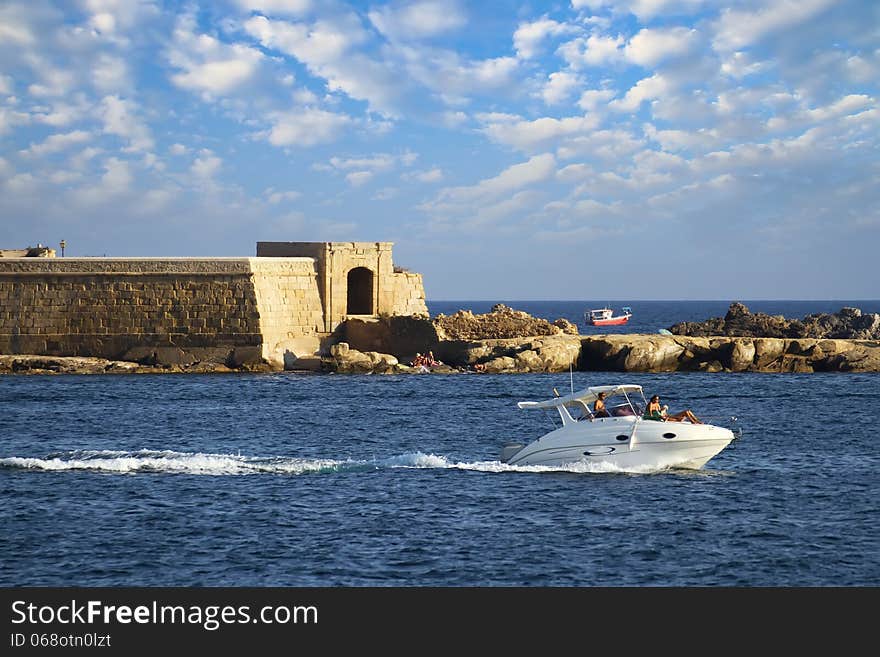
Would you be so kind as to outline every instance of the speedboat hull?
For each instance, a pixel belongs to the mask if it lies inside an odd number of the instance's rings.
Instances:
[[[735,435],[728,429],[712,425],[681,422],[658,422],[630,416],[584,420],[562,427],[515,451],[508,449],[503,460],[510,465],[559,467],[574,463],[610,464],[623,470],[660,469],[671,468],[700,469],[735,439]]]

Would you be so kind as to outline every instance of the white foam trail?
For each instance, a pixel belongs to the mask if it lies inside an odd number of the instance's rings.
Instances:
[[[622,468],[616,464],[608,462],[588,462],[584,461],[558,466],[541,466],[531,465],[527,466],[509,465],[500,461],[455,462],[444,456],[415,452],[405,454],[380,461],[376,464],[393,467],[433,468],[469,470],[494,473],[511,472],[541,473],[548,472],[568,472],[581,474],[594,473],[615,473],[644,474],[667,471],[666,467],[645,466],[641,467]]]
[[[612,473],[644,474],[666,471],[663,467],[623,468],[607,462],[578,462],[555,467],[530,465],[526,466],[509,465],[498,461],[459,462],[441,455],[412,452],[383,459],[361,460],[312,459],[274,456],[268,457],[245,456],[232,454],[186,453],[167,450],[160,451],[144,450],[133,452],[110,450],[88,451],[83,450],[44,458],[24,457],[12,457],[0,458],[0,467],[31,470],[54,471],[81,470],[114,473],[171,473],[205,475],[289,474],[295,475],[313,472],[333,472],[366,468],[456,469],[493,473],[519,472],[524,473],[567,472],[579,474]]]
[[[227,454],[185,453],[178,452],[142,450],[134,452],[104,450],[76,452],[51,458],[9,457],[0,459],[0,467],[50,471],[85,470],[118,473],[157,472],[210,475],[236,475],[262,473],[299,474],[339,468],[344,462],[326,459],[306,459],[282,457],[251,457]]]

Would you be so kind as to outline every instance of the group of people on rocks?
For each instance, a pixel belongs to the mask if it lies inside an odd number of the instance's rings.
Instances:
[[[425,368],[437,367],[443,363],[435,358],[432,351],[429,351],[425,354],[417,353],[411,364],[412,367]]]

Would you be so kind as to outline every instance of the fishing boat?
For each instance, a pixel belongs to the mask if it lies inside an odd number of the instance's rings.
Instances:
[[[518,401],[519,409],[544,409],[556,420],[556,428],[529,444],[508,443],[503,446],[500,460],[508,465],[557,467],[579,462],[610,464],[625,470],[678,468],[699,470],[738,436],[728,428],[705,423],[694,424],[688,421],[659,421],[642,417],[647,404],[641,385],[615,384],[591,387],[543,401]],[[599,418],[591,410],[600,392],[605,394],[605,412]]]
[[[613,309],[607,307],[603,308],[590,310],[585,313],[585,320],[589,325],[598,326],[606,326],[623,325],[627,323],[632,316],[632,309],[628,306],[622,307],[622,314],[615,316]]]

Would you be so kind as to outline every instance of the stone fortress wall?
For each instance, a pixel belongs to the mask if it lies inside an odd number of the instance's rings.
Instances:
[[[347,316],[371,317],[400,314],[428,315],[420,274],[395,273],[391,259],[391,243],[339,243],[261,243],[256,258],[5,258],[0,261],[0,354],[30,354],[56,356],[85,356],[183,365],[199,361],[221,362],[235,367],[265,361],[278,368],[315,355]]]

